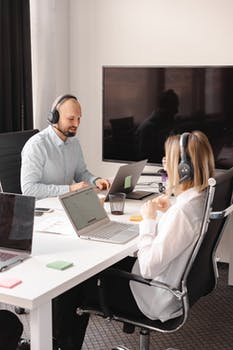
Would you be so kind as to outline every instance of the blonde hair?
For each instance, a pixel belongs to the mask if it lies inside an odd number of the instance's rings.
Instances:
[[[189,188],[193,187],[199,192],[205,189],[208,185],[208,178],[214,175],[214,170],[215,166],[213,152],[210,144],[207,137],[203,132],[199,131],[194,131],[189,134],[186,149],[186,153],[192,165],[193,169],[193,178],[185,183],[180,185],[180,177],[178,171],[178,165],[180,161],[180,135],[175,135],[168,137],[165,143],[166,165],[168,176],[168,186],[167,191],[170,195],[172,193],[176,194]]]

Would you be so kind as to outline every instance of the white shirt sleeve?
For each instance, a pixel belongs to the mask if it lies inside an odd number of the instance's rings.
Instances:
[[[172,261],[184,251],[189,245],[193,243],[193,229],[183,210],[177,210],[175,206],[168,209],[168,210],[163,216],[158,223],[154,220],[144,220],[140,226],[140,232],[138,246],[138,257],[141,275],[147,278],[154,278],[163,272],[170,263]]]

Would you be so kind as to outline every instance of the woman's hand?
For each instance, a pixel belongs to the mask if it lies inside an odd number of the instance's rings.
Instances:
[[[143,219],[155,219],[157,215],[157,211],[165,212],[171,205],[171,203],[169,197],[166,195],[161,195],[157,197],[144,203],[142,207],[141,208],[141,212]]]
[[[171,205],[171,203],[169,197],[166,195],[161,195],[157,197],[153,199],[152,198],[152,202],[155,204],[156,210],[158,210],[164,212],[168,211],[167,210]]]
[[[141,210],[141,212],[143,219],[155,219],[157,214],[156,212],[157,208],[157,204],[151,200],[148,201],[142,205]]]

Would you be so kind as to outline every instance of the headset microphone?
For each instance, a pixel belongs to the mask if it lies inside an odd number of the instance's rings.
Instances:
[[[53,127],[63,134],[65,137],[70,137],[71,135],[69,131],[65,132],[64,132],[56,126],[52,124],[52,128]],[[72,135],[73,137],[73,134]]]
[[[179,184],[180,183],[181,184],[190,180],[193,179],[193,167],[188,155],[187,156],[186,149],[188,143],[188,139],[190,134],[189,132],[186,132],[182,134],[180,138],[180,157],[181,159],[179,164],[178,165],[178,171],[180,178]]]
[[[189,180],[190,180],[190,179],[189,175],[186,175],[182,177],[179,182],[181,184]]]

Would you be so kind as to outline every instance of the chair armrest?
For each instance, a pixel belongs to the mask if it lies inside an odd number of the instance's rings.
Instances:
[[[187,293],[186,287],[183,291],[173,288],[166,284],[162,282],[144,278],[142,276],[125,271],[114,268],[109,268],[99,274],[97,280],[98,292],[99,308],[97,305],[97,309],[87,305],[81,307],[77,310],[78,314],[87,313],[95,313],[101,315],[106,318],[110,320],[113,316],[114,313],[109,306],[107,300],[108,300],[107,296],[108,292],[105,283],[104,279],[109,276],[116,277],[116,276],[129,281],[133,281],[147,285],[152,287],[156,287],[161,288],[167,290],[172,294],[180,301]]]
[[[115,268],[109,268],[107,269],[101,273],[99,275],[100,278],[106,276],[110,276],[108,275],[120,277],[124,279],[137,281],[137,282],[145,284],[150,285],[151,281],[151,279],[146,279],[139,275],[128,272],[127,271],[119,270]]]
[[[150,279],[143,278],[142,276],[125,271],[116,269],[114,268],[109,268],[99,275],[100,283],[104,283],[101,280],[102,275],[103,277],[107,275],[116,276],[130,281],[134,281],[140,283],[145,284],[149,286],[155,287],[167,290],[172,294],[178,299],[180,300],[187,292],[188,291],[183,291],[183,292],[177,289],[173,288],[167,284],[163,282],[157,281]]]
[[[223,218],[227,216],[233,212],[233,204],[229,206],[229,207],[222,211],[212,212],[210,214],[210,219],[219,219]]]

